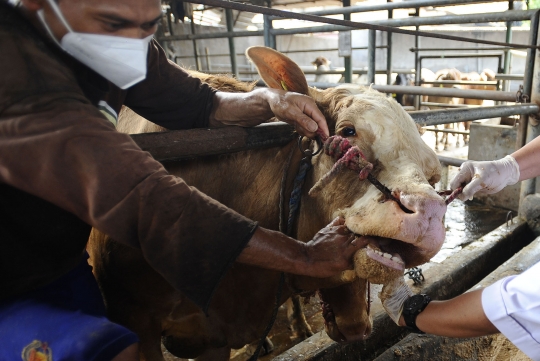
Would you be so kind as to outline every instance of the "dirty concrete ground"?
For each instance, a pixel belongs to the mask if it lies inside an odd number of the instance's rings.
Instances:
[[[427,264],[421,267],[427,269],[434,264],[444,261],[448,256],[461,250],[463,246],[498,227],[506,221],[508,211],[503,209],[495,209],[479,204],[471,202],[466,203],[456,200],[449,205],[445,218],[446,236],[445,242],[440,252]],[[288,327],[285,307],[281,306],[275,323],[269,336],[276,348],[271,354],[259,357],[259,361],[269,361],[279,354],[302,341],[291,337],[291,333]],[[305,310],[306,319],[314,332],[324,332],[324,325],[318,300],[316,296],[306,301]],[[467,159],[468,146],[456,147],[457,138],[449,134],[449,146],[446,150],[436,151],[438,154],[451,157]],[[256,348],[256,343],[231,352],[231,361],[247,361]],[[435,148],[435,132],[426,132],[421,136],[430,147]],[[513,346],[503,339],[498,341],[507,352],[506,355],[517,354]],[[184,361],[184,359],[176,358],[164,349],[165,361]],[[372,286],[371,296],[376,298],[379,291],[378,286]],[[457,172],[457,168],[449,167],[449,181]],[[524,361],[528,359],[518,356],[504,359],[505,360]],[[485,358],[484,361],[502,361],[502,358]]]

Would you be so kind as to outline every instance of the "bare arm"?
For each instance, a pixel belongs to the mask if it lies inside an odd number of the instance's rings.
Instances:
[[[532,178],[540,175],[540,138],[536,138],[512,154],[515,159],[519,165],[520,171],[520,181],[523,180]]]
[[[483,310],[481,298],[482,290],[475,290],[446,301],[432,301],[417,317],[416,324],[419,329],[426,333],[449,337],[475,337],[497,333],[499,332],[486,316]],[[399,326],[406,326],[402,316],[399,321]]]
[[[266,229],[259,227],[237,259],[238,262],[290,273],[315,277],[329,277],[337,274],[345,270],[353,268],[352,257],[359,248],[359,243],[343,224],[344,220],[338,218],[318,233],[311,242],[304,243],[289,237],[279,232]]]
[[[295,125],[296,130],[301,134],[313,138],[318,129],[327,136],[329,135],[328,127],[325,119],[312,98],[301,94],[282,90],[265,88],[246,93],[235,93],[217,92],[214,97],[214,104],[210,119],[210,126],[217,127],[225,125],[254,126],[266,121],[274,116],[279,120]]]

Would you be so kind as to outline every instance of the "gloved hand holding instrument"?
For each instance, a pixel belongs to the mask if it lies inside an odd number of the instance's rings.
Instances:
[[[456,189],[464,184],[466,184],[462,192],[458,197],[464,201],[473,199],[474,194],[492,194],[498,192],[508,185],[512,185],[518,182],[520,178],[520,168],[513,156],[509,155],[501,159],[492,161],[470,161],[464,162],[460,168],[459,172],[450,183],[451,189]]]

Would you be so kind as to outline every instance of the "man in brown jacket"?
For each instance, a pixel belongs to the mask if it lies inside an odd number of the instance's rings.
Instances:
[[[338,221],[324,229],[306,244],[261,227],[167,173],[163,167],[135,144],[129,136],[116,131],[114,125],[121,106],[125,104],[144,117],[169,129],[201,128],[228,125],[254,126],[273,116],[293,124],[302,135],[313,136],[318,128],[328,135],[325,119],[311,99],[302,95],[278,90],[262,89],[245,94],[220,93],[203,84],[166,59],[164,52],[152,38],[161,17],[160,0],[0,0],[0,341],[0,360],[28,359],[37,353],[44,357],[54,353],[54,359],[79,360],[109,359],[124,360],[137,358],[137,339],[131,332],[107,320],[97,286],[86,263],[84,250],[91,227],[96,227],[118,241],[141,249],[149,263],[174,286],[204,308],[222,275],[234,261],[282,271],[325,278],[349,268],[356,248],[345,227]]]

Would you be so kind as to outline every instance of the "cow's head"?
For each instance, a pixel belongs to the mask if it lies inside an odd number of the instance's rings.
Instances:
[[[319,90],[308,88],[305,78],[296,64],[282,54],[267,48],[258,47],[248,49],[247,54],[257,66],[262,77],[269,86],[308,94],[314,98],[326,117],[331,132],[346,138],[361,151],[374,168],[371,173],[399,199],[405,210],[394,201],[388,199],[367,180],[361,181],[356,173],[347,169],[343,171],[315,197],[305,196],[302,200],[302,211],[299,222],[298,238],[308,241],[319,228],[338,215],[343,216],[350,231],[363,237],[361,243],[363,247],[355,256],[355,270],[358,276],[353,282],[329,289],[321,290],[321,294],[331,311],[330,316],[326,317],[328,335],[336,341],[352,341],[365,338],[370,334],[371,328],[365,295],[367,281],[382,283],[403,275],[404,269],[425,263],[439,251],[444,240],[445,231],[442,219],[446,209],[444,201],[435,191],[433,186],[440,178],[440,164],[436,155],[422,140],[416,124],[397,102],[381,93],[367,88]],[[312,184],[325,175],[332,167],[336,160],[325,154],[319,154],[313,158]]]

